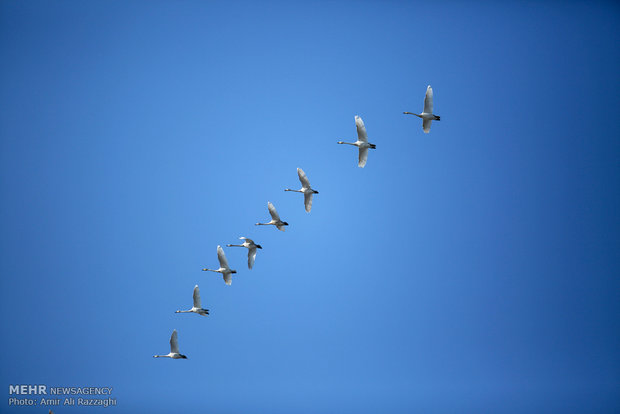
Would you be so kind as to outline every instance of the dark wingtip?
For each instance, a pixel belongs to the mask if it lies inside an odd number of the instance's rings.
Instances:
[[[262,246],[260,245],[256,245],[257,248],[262,249]]]

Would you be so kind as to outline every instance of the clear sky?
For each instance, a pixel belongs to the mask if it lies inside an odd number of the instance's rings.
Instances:
[[[118,403],[112,413],[193,411],[207,413],[526,413],[607,413],[620,411],[620,6],[611,2],[388,2],[22,1],[0,1],[0,318],[4,341],[0,372],[5,398],[0,411],[7,412],[8,384],[46,384],[50,386],[111,386]],[[229,288],[219,275],[199,269],[217,266],[216,246],[237,242],[240,235],[262,244],[252,271],[247,270],[245,249],[225,248],[231,266],[238,271]],[[357,149],[335,143],[356,140],[354,115],[363,117],[373,149],[365,169],[357,168]],[[421,120],[401,112],[421,112],[427,84],[434,88],[435,112],[442,118],[424,135]],[[302,167],[317,191],[311,214],[305,213],[301,195],[282,191],[300,186],[295,168]],[[272,201],[289,227],[283,232],[253,224],[268,219],[267,202]],[[173,312],[190,307],[193,285],[199,284],[208,317]],[[152,355],[169,353],[168,339],[175,328],[186,360],[154,359]],[[12,409],[19,413],[48,412],[37,407]],[[77,412],[79,408],[59,407],[54,412]]]

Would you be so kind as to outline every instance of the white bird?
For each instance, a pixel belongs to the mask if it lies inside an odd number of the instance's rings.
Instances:
[[[283,191],[290,191],[299,192],[304,194],[304,203],[306,212],[310,212],[312,207],[313,194],[318,194],[319,192],[311,188],[309,181],[306,175],[302,169],[298,168],[297,169],[298,176],[302,186],[301,190],[286,189]]]
[[[201,270],[206,271],[210,271],[214,272],[221,273],[226,284],[231,286],[232,280],[232,274],[238,273],[236,272],[238,271],[230,269],[226,257],[222,248],[219,244],[217,247],[217,254],[220,265],[220,268],[216,270],[204,268]]]
[[[345,144],[357,146],[359,150],[358,167],[362,168],[366,165],[368,154],[368,149],[376,149],[376,145],[368,143],[368,139],[366,130],[363,121],[360,117],[356,115],[355,118],[356,127],[358,136],[358,141],[351,143],[340,141],[336,142],[339,144]]]
[[[421,114],[417,114],[409,112],[402,112],[405,114],[411,114],[423,119],[423,129],[425,133],[430,133],[431,121],[434,120],[440,121],[440,116],[433,114],[433,91],[430,85],[428,85],[425,97],[424,104],[424,109]]]
[[[256,223],[256,225],[275,225],[279,230],[284,231],[285,231],[284,226],[288,226],[288,223],[281,220],[275,208],[271,202],[268,202],[268,209],[272,219],[270,222],[264,223]]]
[[[152,357],[156,358],[165,357],[176,359],[187,359],[187,357],[186,356],[179,353],[178,339],[177,334],[177,330],[175,329],[172,334],[170,340],[170,347],[171,351],[169,354],[165,355],[155,355]]]
[[[209,310],[201,308],[201,302],[200,293],[198,285],[196,285],[193,291],[193,306],[191,309],[183,311],[178,309],[175,313],[195,313],[203,316],[205,315],[209,315]]]
[[[257,244],[252,240],[248,238],[244,237],[238,238],[244,240],[243,244],[238,245],[232,244],[227,244],[228,247],[243,247],[248,248],[248,269],[252,269],[255,259],[257,252],[257,248],[262,249],[262,246]]]

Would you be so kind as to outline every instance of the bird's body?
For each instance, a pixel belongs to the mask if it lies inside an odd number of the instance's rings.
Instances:
[[[302,186],[301,190],[286,189],[283,191],[288,191],[299,192],[304,194],[304,203],[306,212],[310,212],[312,207],[313,197],[314,194],[318,194],[319,192],[311,188],[309,181],[305,173],[302,169],[298,168],[297,169],[298,176]]]
[[[435,120],[440,121],[440,116],[433,114],[433,91],[430,85],[428,85],[425,97],[424,104],[424,108],[423,112],[419,114],[408,112],[402,112],[405,114],[409,114],[417,116],[423,120],[423,131],[426,133],[430,133],[431,121]]]
[[[204,316],[209,314],[209,310],[207,309],[203,309],[201,306],[201,300],[198,285],[196,285],[193,292],[193,306],[191,309],[183,311],[182,310],[178,310],[174,313],[195,313]]]
[[[287,222],[281,220],[275,208],[271,202],[268,202],[268,209],[272,219],[270,222],[264,223],[256,223],[256,225],[275,225],[279,230],[284,231],[286,231],[285,230],[284,226],[288,226]]]
[[[178,342],[178,338],[176,329],[174,329],[170,339],[170,347],[171,351],[169,354],[165,355],[155,355],[152,357],[157,358],[166,357],[174,359],[186,359],[188,358],[184,355],[180,354],[179,349]]]
[[[218,245],[217,248],[217,254],[220,266],[217,270],[205,268],[201,269],[204,271],[210,271],[214,272],[221,273],[226,284],[231,286],[232,280],[232,274],[238,273],[236,272],[238,271],[230,269],[225,255],[222,247]]]
[[[255,259],[257,252],[257,248],[262,249],[262,246],[255,244],[253,240],[245,237],[240,237],[241,240],[244,240],[243,244],[238,245],[232,244],[227,244],[228,247],[244,247],[248,249],[248,269],[252,269]]]
[[[358,136],[358,141],[351,143],[340,141],[336,142],[339,144],[344,144],[357,146],[359,150],[358,163],[358,167],[362,168],[366,165],[368,154],[368,149],[376,149],[376,145],[369,143],[366,130],[363,121],[360,117],[356,115],[355,118],[356,127]]]

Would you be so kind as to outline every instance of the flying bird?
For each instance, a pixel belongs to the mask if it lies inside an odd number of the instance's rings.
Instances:
[[[417,114],[409,112],[402,112],[405,114],[411,114],[423,119],[423,129],[425,133],[430,133],[431,121],[434,120],[440,121],[440,116],[433,114],[433,91],[430,85],[428,85],[425,97],[424,104],[424,109],[421,114]]]
[[[262,249],[262,245],[257,245],[254,241],[248,238],[244,237],[240,237],[239,239],[244,240],[243,244],[236,245],[234,244],[227,244],[228,247],[243,247],[248,248],[248,269],[252,269],[255,259],[257,252],[257,248]]]
[[[174,359],[187,359],[187,357],[186,356],[179,353],[178,339],[177,330],[175,329],[172,334],[170,340],[170,347],[171,351],[169,354],[165,355],[154,355],[153,357],[155,358],[166,357]]]
[[[193,306],[191,309],[182,311],[183,310],[178,310],[174,313],[195,313],[204,316],[209,314],[209,310],[201,308],[201,302],[200,293],[198,285],[195,285],[193,292]]]
[[[319,192],[311,188],[309,181],[306,175],[302,169],[298,168],[297,169],[298,176],[302,186],[301,190],[286,189],[283,191],[290,191],[299,192],[304,194],[304,203],[306,212],[310,212],[312,207],[313,198],[313,194],[318,194]]]
[[[217,247],[217,254],[220,265],[220,268],[216,270],[204,268],[201,270],[206,271],[210,271],[214,272],[221,273],[226,284],[231,286],[232,280],[232,275],[238,272],[235,270],[231,270],[228,264],[226,257],[222,248],[219,244]]]
[[[275,225],[279,230],[284,231],[286,231],[285,230],[284,226],[288,226],[288,223],[281,220],[275,208],[271,202],[268,202],[268,209],[272,219],[270,222],[264,223],[256,223],[256,225]]]
[[[351,143],[340,141],[336,142],[339,144],[345,144],[357,146],[359,150],[358,167],[362,168],[366,165],[368,154],[368,149],[376,149],[376,145],[368,143],[368,139],[366,130],[363,121],[360,117],[356,115],[355,118],[356,127],[358,136],[358,141]]]

